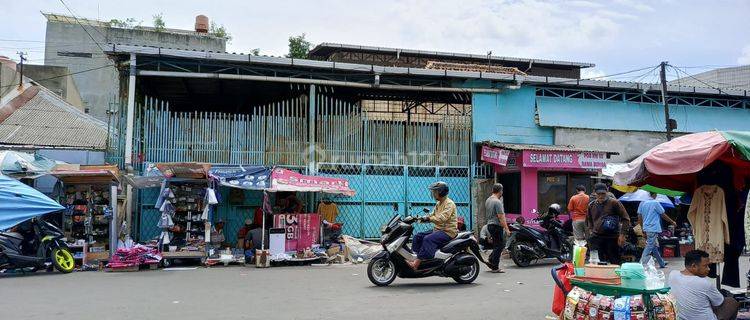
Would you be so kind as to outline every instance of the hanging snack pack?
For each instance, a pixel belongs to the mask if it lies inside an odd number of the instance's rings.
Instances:
[[[652,308],[651,312],[652,316],[651,319],[662,320],[676,320],[676,315],[673,304],[671,300],[668,295],[660,294],[656,294],[651,296],[651,302]]]
[[[599,302],[598,314],[596,320],[613,320],[613,313],[614,297],[610,296],[602,296]]]
[[[648,318],[646,311],[644,299],[643,299],[642,295],[635,295],[630,297],[630,320],[647,320]]]
[[[575,316],[577,310],[577,306],[580,300],[581,295],[583,295],[586,291],[578,287],[574,287],[567,296],[565,309],[563,311],[563,320],[576,320]]]
[[[614,320],[630,320],[630,302],[631,296],[622,296],[624,297],[617,298],[614,302]]]

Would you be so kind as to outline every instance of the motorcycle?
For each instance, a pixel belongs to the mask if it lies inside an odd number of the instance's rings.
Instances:
[[[53,267],[62,273],[69,273],[73,271],[75,264],[73,255],[64,240],[63,232],[56,226],[39,218],[34,218],[22,223],[16,227],[14,232],[0,232],[0,269],[16,269],[36,271],[40,269],[51,270]]]
[[[563,224],[557,219],[560,212],[560,206],[557,204],[553,204],[548,208],[548,212],[540,217],[540,226],[546,230],[542,231],[523,224],[526,221],[520,216],[512,226],[513,232],[508,242],[507,247],[510,253],[511,258],[518,267],[527,267],[533,262],[540,259],[553,258],[557,259],[562,263],[570,260],[573,246],[570,240],[571,234],[563,229]]]
[[[478,242],[471,232],[463,232],[437,251],[433,259],[422,261],[418,270],[414,270],[406,263],[417,258],[415,253],[405,244],[411,237],[414,229],[412,224],[421,219],[411,216],[402,218],[397,213],[380,230],[382,235],[380,240],[383,250],[373,256],[368,265],[367,272],[369,280],[377,286],[386,286],[392,283],[396,277],[407,278],[420,278],[434,276],[449,277],[458,283],[463,284],[472,283],[478,276],[480,269],[479,261],[485,263],[480,253]]]

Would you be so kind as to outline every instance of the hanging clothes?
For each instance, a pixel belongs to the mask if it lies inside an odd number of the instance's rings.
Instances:
[[[693,227],[696,248],[707,252],[712,263],[724,262],[724,244],[730,244],[730,239],[724,191],[719,187],[715,185],[704,185],[695,190],[690,208],[688,212],[688,219]]]
[[[730,182],[725,189],[725,197],[728,216],[727,216],[730,238],[730,243],[725,246],[724,262],[721,283],[724,285],[739,288],[740,284],[739,258],[742,254],[745,243],[744,218],[744,194],[737,192]]]
[[[336,223],[336,219],[339,214],[339,210],[336,203],[330,202],[327,203],[324,201],[319,204],[318,213],[323,217],[321,218],[329,223]]]

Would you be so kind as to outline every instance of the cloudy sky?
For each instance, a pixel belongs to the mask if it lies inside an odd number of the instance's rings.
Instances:
[[[113,1],[64,0],[78,16],[104,20],[133,18],[151,26],[154,14],[162,13],[168,27],[192,29],[195,15],[201,14],[226,27],[234,38],[228,47],[228,51],[245,52],[258,47],[263,55],[284,55],[287,51],[287,37],[305,32],[312,43],[332,42],[484,54],[491,50],[494,55],[590,62],[598,66],[587,71],[583,77],[596,77],[653,66],[665,60],[694,74],[709,68],[750,64],[750,28],[750,0],[725,1],[663,0],[646,1],[628,0],[596,1],[479,0],[445,1],[408,0],[398,1],[322,1],[176,0],[172,1],[144,0]],[[40,11],[70,14],[59,0],[27,0],[23,1],[3,1],[0,12],[0,54],[17,58],[16,52],[22,50],[28,53],[31,63],[42,63],[45,34],[45,20]],[[621,80],[647,80],[652,77],[644,71],[612,77]]]

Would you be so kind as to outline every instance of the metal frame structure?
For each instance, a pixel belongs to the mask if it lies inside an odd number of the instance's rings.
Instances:
[[[582,88],[540,87],[536,89],[536,96],[548,97],[608,101],[614,101],[661,104],[661,95],[641,92],[631,92],[583,89]],[[681,105],[711,107],[740,108],[745,109],[750,107],[750,98],[742,99],[738,99],[711,97],[702,97],[682,95],[678,96],[670,95],[667,99],[668,105]]]

